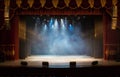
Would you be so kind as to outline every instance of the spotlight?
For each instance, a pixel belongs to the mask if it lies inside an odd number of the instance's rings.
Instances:
[[[21,61],[21,65],[23,66],[27,66],[29,64],[25,61]]]
[[[45,23],[44,28],[44,30],[47,30],[47,25]]]
[[[94,61],[91,63],[94,67],[94,65],[98,65],[98,61]]]
[[[70,62],[70,68],[76,68],[76,62],[72,61],[74,62]]]
[[[74,30],[74,28],[70,23],[69,28],[69,30],[72,31]]]
[[[49,63],[47,62],[42,62],[42,67],[44,68],[48,68],[49,67]]]
[[[61,24],[63,31],[65,28],[65,24],[63,19],[61,19]]]
[[[54,24],[54,29],[57,30],[58,28],[58,22],[56,18]]]

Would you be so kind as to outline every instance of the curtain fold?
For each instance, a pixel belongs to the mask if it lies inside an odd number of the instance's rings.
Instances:
[[[62,9],[66,8],[66,4],[65,4],[64,0],[59,0],[58,3],[57,7],[58,9]]]
[[[18,26],[19,24],[18,30],[19,28],[18,36],[19,34],[19,57],[20,59],[24,59],[27,55],[27,53],[26,49],[27,51],[26,47],[27,41],[26,36],[27,38],[26,33],[26,23],[25,18],[23,18],[19,17],[19,21]]]
[[[88,0],[84,0],[81,5],[81,8],[84,9],[89,9],[90,8],[90,4],[89,4]]]
[[[17,3],[16,5],[16,0],[10,0],[10,9],[12,10],[16,10],[18,7]]]
[[[102,6],[100,0],[94,0],[94,8],[96,9],[100,9]],[[103,4],[103,6],[104,6],[104,5]]]
[[[28,9],[30,7],[28,3],[28,0],[22,0],[21,7],[19,8],[24,9]]]
[[[33,9],[40,9],[42,7],[40,1],[41,0],[34,0],[34,2],[32,6]]]
[[[106,3],[105,8],[107,9],[111,9],[113,7],[112,0],[106,0]]]
[[[45,9],[52,9],[53,7],[52,0],[49,0],[48,2],[47,0],[44,6]]]
[[[69,8],[72,9],[76,9],[77,7],[76,1],[75,0],[71,0],[69,4]]]
[[[19,32],[18,28],[19,30],[18,25],[19,17],[15,15],[10,21],[11,28],[10,33],[11,34],[9,34],[11,38],[10,37],[8,41],[10,41],[10,43],[14,44],[14,54],[16,54],[11,56],[12,58],[12,60],[16,60],[19,59],[19,37],[18,30]]]

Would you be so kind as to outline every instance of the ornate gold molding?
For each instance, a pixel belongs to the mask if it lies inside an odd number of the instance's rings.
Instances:
[[[5,5],[4,14],[4,18],[6,29],[7,30],[11,29],[10,28],[10,26],[9,19],[10,21],[9,16],[9,11],[10,7],[9,9],[10,5],[10,0],[5,0]]]
[[[56,9],[57,8],[58,2],[58,0],[52,0],[53,5]]]
[[[34,0],[28,0],[28,3],[31,8],[34,2]]]
[[[77,7],[80,7],[82,2],[82,0],[76,0]]]
[[[94,6],[94,0],[88,0],[89,3],[91,8],[95,7]]]
[[[19,8],[22,2],[21,0],[16,0],[16,4],[17,4]]]
[[[113,16],[112,21],[112,25],[111,27],[114,31],[117,27],[117,18],[114,18]]]
[[[114,5],[115,7],[118,1],[116,0],[112,0],[113,7]]]
[[[57,7],[57,5],[59,1],[60,0],[52,0],[52,3],[55,8],[58,8],[60,7]],[[75,0],[77,5],[77,7],[81,7],[81,5],[84,0]],[[107,2],[107,0],[100,0],[101,6],[101,7],[105,7],[105,6]],[[88,1],[90,5],[89,7],[92,8],[94,8],[94,0],[88,0]],[[22,0],[16,0],[16,5],[17,3],[18,7],[21,7],[20,4],[21,6]],[[46,2],[47,1],[49,0],[40,0],[40,2],[43,8]],[[65,6],[69,7],[69,4],[71,0],[64,0],[64,1],[66,5]],[[28,2],[30,6],[31,8],[34,2],[34,0],[28,0]],[[118,1],[119,0],[112,0],[112,1],[113,6],[117,6],[116,5]],[[6,3],[11,0],[4,0],[7,1]],[[60,9],[61,9],[62,8],[60,8]],[[84,9],[84,8],[83,7],[83,9]],[[86,8],[85,7],[85,9],[86,9]]]
[[[40,0],[42,6],[43,8],[46,2],[46,0]]]
[[[106,0],[101,0],[101,5],[103,8],[106,4]]]
[[[70,0],[64,0],[65,3],[68,8],[69,6]]]

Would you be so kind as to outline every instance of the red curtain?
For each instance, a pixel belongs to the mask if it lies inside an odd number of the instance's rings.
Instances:
[[[108,60],[112,60],[116,59],[116,55],[118,54],[119,50],[120,39],[120,35],[118,34],[120,34],[120,30],[116,29],[117,30],[113,30],[111,27],[113,26],[111,25],[112,21],[111,16],[107,14],[104,14],[103,23],[104,21],[104,58]]]
[[[19,59],[19,35],[18,34],[19,30],[18,26],[19,28],[18,24],[18,20],[19,20],[18,16],[14,16],[10,21],[11,28],[10,31],[10,36],[11,38],[9,40],[11,45],[12,43],[14,45],[13,52],[14,54],[10,56],[13,60],[18,59]]]

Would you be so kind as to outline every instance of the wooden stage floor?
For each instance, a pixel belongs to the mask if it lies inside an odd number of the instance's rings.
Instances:
[[[0,66],[21,66],[21,61],[25,61],[29,64],[26,66],[35,67],[42,67],[42,62],[48,62],[49,64],[49,68],[69,68],[69,63],[72,62],[76,62],[76,67],[88,67],[92,66],[92,62],[94,61],[98,61],[98,64],[96,65],[101,66],[108,66],[113,65],[111,66],[116,65],[120,65],[120,62],[112,61],[105,60],[101,58],[96,58],[88,56],[82,55],[83,56],[77,55],[79,56],[74,55],[70,56],[45,56],[40,55],[36,56],[28,56],[27,58],[13,61],[6,61],[2,63],[0,63]]]

